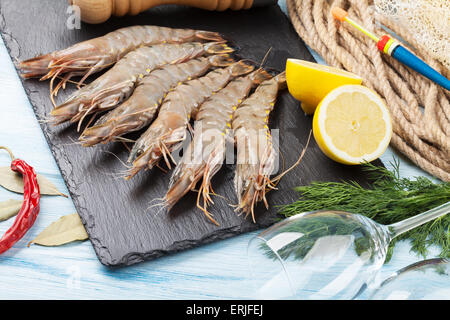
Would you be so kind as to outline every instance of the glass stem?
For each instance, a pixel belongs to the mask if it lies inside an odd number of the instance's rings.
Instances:
[[[421,225],[444,215],[450,212],[450,201],[444,204],[432,209],[425,212],[404,220],[387,226],[390,232],[391,237],[393,238],[408,231]]]

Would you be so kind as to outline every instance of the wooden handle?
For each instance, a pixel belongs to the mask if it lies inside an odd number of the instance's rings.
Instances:
[[[89,23],[95,24],[104,22],[109,19],[111,15],[118,16],[123,16],[127,14],[134,15],[153,7],[164,4],[177,4],[190,6],[210,10],[222,11],[228,9],[236,10],[247,9],[253,6],[255,3],[260,2],[265,4],[277,2],[276,1],[258,0],[68,0],[72,5],[76,5],[80,8],[82,21]]]

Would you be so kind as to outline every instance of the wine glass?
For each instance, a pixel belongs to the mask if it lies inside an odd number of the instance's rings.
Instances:
[[[378,289],[373,291],[369,298],[375,300],[419,300],[450,299],[450,261],[446,259],[440,259],[431,259],[418,262],[399,270],[382,282]]]
[[[365,216],[341,211],[317,211],[302,213],[286,219],[274,225],[251,239],[248,244],[247,253],[252,282],[257,299],[352,299],[373,282],[385,260],[390,241],[397,236],[429,221],[446,214],[450,211],[450,202],[447,203],[426,212],[390,225],[382,225]]]

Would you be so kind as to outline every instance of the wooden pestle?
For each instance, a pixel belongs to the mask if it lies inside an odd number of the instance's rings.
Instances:
[[[235,10],[248,9],[255,6],[259,6],[271,4],[275,4],[278,0],[69,0],[70,4],[78,6],[80,8],[81,16],[81,20],[87,23],[95,24],[104,22],[109,19],[111,15],[118,16],[123,16],[127,14],[131,15],[135,15],[150,8],[160,5],[167,4],[177,4],[190,6],[210,10],[222,11],[228,9]]]

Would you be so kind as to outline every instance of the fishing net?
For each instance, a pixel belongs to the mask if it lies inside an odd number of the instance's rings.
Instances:
[[[382,15],[387,19],[399,24],[410,32],[421,46],[425,50],[434,58],[438,60],[450,70],[450,2],[447,0],[374,0],[375,4],[376,12]]]
[[[449,79],[450,70],[439,60],[430,54],[420,41],[416,38],[410,28],[381,12],[385,10],[391,12],[396,1],[391,0],[383,10],[376,10],[374,0],[286,0],[291,21],[298,34],[309,46],[320,54],[329,65],[347,70],[361,76],[364,80],[363,84],[376,91],[385,101],[391,113],[393,125],[393,133],[391,145],[405,155],[421,168],[443,181],[450,181],[450,93],[391,57],[378,51],[376,43],[353,28],[341,24],[332,17],[331,8],[336,6],[348,11],[351,18],[378,35],[386,34],[388,30],[394,31],[398,40],[404,41],[404,45],[431,66]],[[448,6],[448,0],[443,0],[442,4]],[[448,29],[440,31],[448,33]]]

